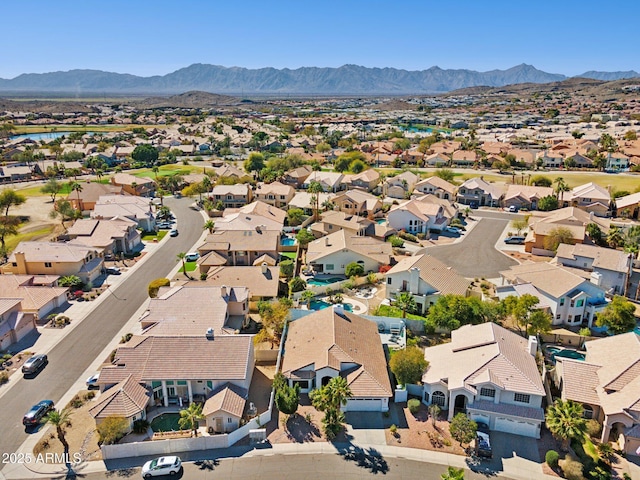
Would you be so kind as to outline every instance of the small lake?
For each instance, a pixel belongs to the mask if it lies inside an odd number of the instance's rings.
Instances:
[[[73,132],[65,131],[58,131],[54,132],[50,132],[32,133],[16,135],[10,137],[10,140],[17,140],[30,139],[39,142],[43,140],[48,142],[54,140],[63,136],[67,137]],[[84,132],[90,134],[93,132]]]

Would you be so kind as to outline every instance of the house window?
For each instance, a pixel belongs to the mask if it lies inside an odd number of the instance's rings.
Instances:
[[[593,408],[589,405],[583,404],[583,418],[588,419],[592,419],[593,417]]]
[[[387,285],[391,285],[392,283],[392,279],[393,278],[389,277],[387,279]]]
[[[516,402],[523,403],[527,403],[527,405],[530,401],[530,396],[529,394],[515,393],[514,396],[514,401]]]
[[[570,305],[571,309],[572,308],[576,305],[573,304],[575,303],[574,300],[571,300]]]
[[[495,390],[496,389],[483,387],[483,388],[480,389],[480,396],[494,398],[495,396]]]
[[[436,405],[443,406],[445,405],[445,397],[444,393],[440,391],[433,392],[432,399],[431,403]]]
[[[47,268],[51,268],[52,266],[51,262],[45,262],[44,265]]]
[[[584,303],[584,299],[581,299],[577,301],[576,306],[578,307],[582,307]]]
[[[12,266],[15,267],[17,267],[17,262],[12,262]]]
[[[561,318],[561,314],[557,314],[556,317],[557,321],[558,320]]]
[[[429,401],[429,393],[425,392],[424,395],[424,401],[428,403]]]
[[[562,306],[565,304],[565,299],[564,297],[560,299],[560,301],[559,305]]]
[[[231,421],[233,421],[231,417],[227,417],[227,423],[229,423],[229,424],[233,422]]]
[[[326,264],[326,270],[334,270],[335,267],[334,264]]]

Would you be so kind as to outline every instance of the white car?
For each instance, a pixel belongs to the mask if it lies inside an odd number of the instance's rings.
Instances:
[[[181,459],[176,456],[166,456],[164,457],[160,457],[145,463],[142,468],[142,475],[144,479],[156,476],[169,475],[176,475],[181,469]]]
[[[458,235],[461,234],[461,230],[459,228],[450,226],[445,227],[445,231]]]
[[[99,378],[99,373],[97,373],[89,377],[86,381],[86,385],[88,389],[97,388],[98,388],[98,386],[97,382]]]
[[[197,261],[200,256],[198,252],[190,252],[185,255],[185,260],[188,262],[192,262]]]

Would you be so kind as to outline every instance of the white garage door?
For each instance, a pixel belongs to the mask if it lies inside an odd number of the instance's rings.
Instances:
[[[496,417],[494,430],[510,433],[531,437],[538,437],[538,429],[536,424],[523,421],[518,421],[510,418],[502,417]]]
[[[375,411],[380,412],[382,409],[382,399],[349,399],[346,406],[345,411]]]
[[[490,424],[490,418],[488,415],[480,414],[471,414],[470,416],[473,421],[477,422],[481,422],[487,425],[488,427]]]

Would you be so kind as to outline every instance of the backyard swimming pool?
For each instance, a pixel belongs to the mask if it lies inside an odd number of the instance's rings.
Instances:
[[[179,427],[178,421],[180,417],[180,413],[163,413],[153,419],[150,423],[151,428],[155,432],[161,432],[176,431],[180,430],[180,425]]]
[[[287,237],[282,237],[281,241],[281,245],[284,246],[293,246],[297,244],[297,240],[295,238]]]
[[[321,310],[329,307],[333,304],[320,300],[314,300],[310,302],[309,309],[312,310]],[[349,303],[343,303],[338,305],[342,306],[345,311],[349,312],[353,312],[353,306]]]
[[[330,277],[328,278],[314,278],[307,281],[307,284],[319,286],[328,285],[342,281],[345,278],[337,277]]]
[[[575,350],[562,348],[562,347],[551,346],[546,349],[551,354],[551,358],[554,360],[558,357],[567,358],[582,361],[586,360],[585,354],[578,352]]]

